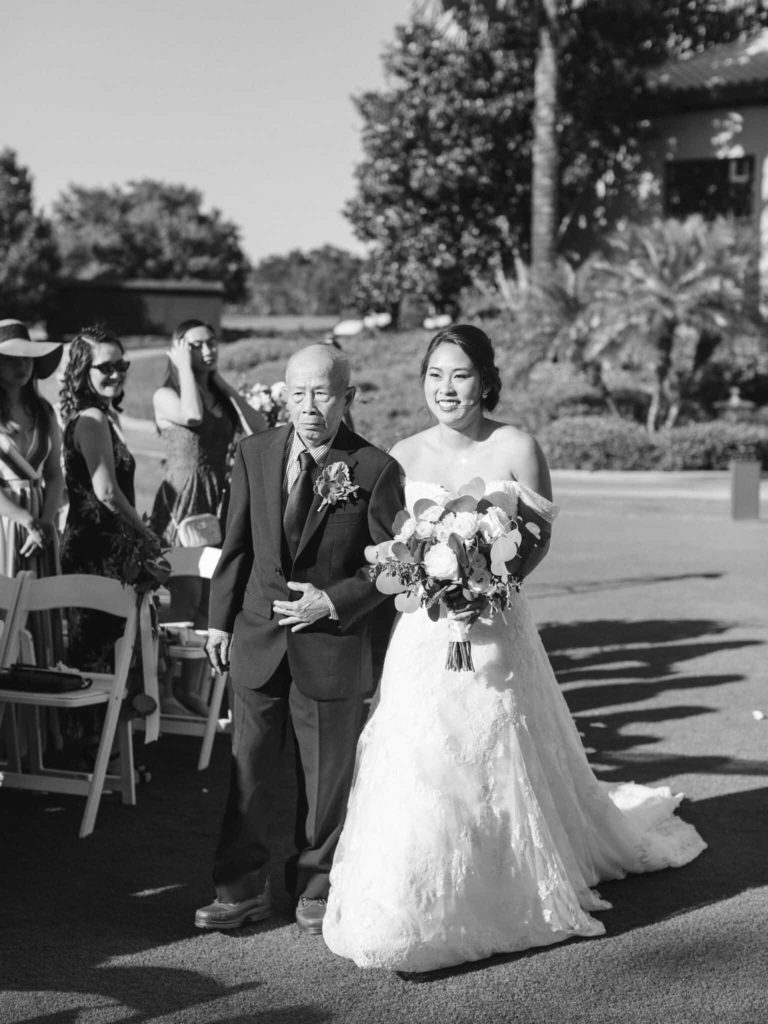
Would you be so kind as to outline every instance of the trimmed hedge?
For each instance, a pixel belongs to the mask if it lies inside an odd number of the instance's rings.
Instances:
[[[758,460],[768,470],[768,427],[761,425],[730,423],[720,421],[682,426],[650,436],[641,425],[615,417],[603,416],[562,417],[540,430],[538,438],[552,468],[596,470],[726,470],[731,459]]]
[[[768,426],[714,421],[683,426],[666,431],[659,435],[659,441],[664,451],[658,467],[666,470],[727,469],[731,459],[760,461],[764,469],[768,467]]]
[[[548,424],[540,433],[538,438],[552,468],[603,470],[644,470],[657,468],[659,459],[658,445],[641,425],[620,418],[607,416],[578,416],[574,417],[563,417]]]

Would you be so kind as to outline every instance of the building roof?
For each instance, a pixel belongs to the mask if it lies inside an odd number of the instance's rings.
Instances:
[[[733,100],[762,102],[768,95],[768,28],[753,37],[713,46],[701,52],[686,57],[669,60],[646,72],[646,82],[655,91],[680,101],[706,105],[721,100]]]

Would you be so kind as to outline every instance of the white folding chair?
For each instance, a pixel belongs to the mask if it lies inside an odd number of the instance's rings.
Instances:
[[[166,585],[171,593],[171,605],[162,618],[177,621],[161,621],[160,626],[168,631],[189,635],[190,629],[197,642],[193,644],[181,642],[168,644],[167,654],[171,664],[167,673],[168,679],[179,665],[190,662],[197,663],[203,671],[214,674],[206,716],[163,711],[162,699],[160,726],[162,733],[203,736],[198,761],[198,770],[203,770],[209,766],[216,731],[227,731],[228,722],[219,718],[228,675],[215,673],[209,668],[203,644],[206,631],[187,626],[188,619],[178,621],[179,609],[185,610],[183,589],[186,581],[193,583],[210,579],[220,556],[220,549],[211,547],[176,547],[167,552],[166,556],[171,566],[171,575]],[[192,605],[199,605],[202,590],[194,588],[189,596]]]
[[[4,706],[72,709],[105,704],[105,713],[93,770],[88,772],[46,767],[43,762],[42,745],[38,736],[25,767],[17,761],[3,771],[3,786],[39,791],[86,795],[87,799],[79,833],[83,837],[92,833],[103,790],[120,792],[123,803],[132,805],[136,802],[130,715],[121,716],[133,654],[138,642],[138,626],[142,603],[150,600],[147,594],[138,599],[136,592],[115,580],[89,575],[69,575],[35,580],[32,573],[22,573],[16,613],[0,639],[0,656],[5,642],[5,665],[11,664],[21,644],[23,629],[29,613],[57,609],[81,608],[109,613],[126,620],[122,635],[115,643],[115,667],[112,673],[82,672],[93,681],[88,688],[66,693],[31,692],[0,688],[0,712]],[[108,773],[108,764],[116,735],[119,739],[120,771],[114,774]]]
[[[19,598],[24,582],[33,575],[24,571],[14,578],[0,575],[0,613],[4,614],[4,619],[0,624],[0,668],[6,668],[15,652],[14,639],[17,635],[16,622],[19,610]],[[9,707],[6,722],[6,757],[9,766],[20,770],[21,756],[18,727],[15,708]],[[7,706],[0,698],[0,725],[3,723]]]

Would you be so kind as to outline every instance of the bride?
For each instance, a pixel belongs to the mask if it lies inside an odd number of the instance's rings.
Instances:
[[[376,707],[360,739],[355,781],[334,862],[323,936],[331,951],[360,965],[418,973],[568,939],[604,934],[604,925],[589,913],[611,907],[592,889],[600,880],[684,865],[706,848],[696,831],[673,814],[681,799],[667,788],[604,784],[594,777],[539,637],[525,597],[520,592],[504,612],[481,613],[471,627],[473,674],[444,669],[449,623],[445,613],[435,624],[423,609],[399,616],[389,645]],[[517,493],[549,523],[556,515],[546,460],[533,437],[485,415],[499,402],[500,382],[491,342],[479,328],[462,325],[442,331],[432,339],[420,368],[427,404],[437,422],[433,427],[397,443],[391,453],[405,469],[408,509],[420,498],[440,499],[478,475],[493,489]],[[524,565],[526,575],[546,555],[543,543]]]

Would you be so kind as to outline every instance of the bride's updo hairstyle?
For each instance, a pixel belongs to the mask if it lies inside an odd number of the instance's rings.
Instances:
[[[420,373],[422,381],[425,379],[432,353],[440,344],[453,344],[458,346],[469,358],[480,375],[483,395],[481,404],[489,411],[493,410],[498,403],[501,389],[501,379],[495,360],[493,345],[487,335],[480,329],[471,325],[461,324],[444,329],[432,338],[422,361]]]

